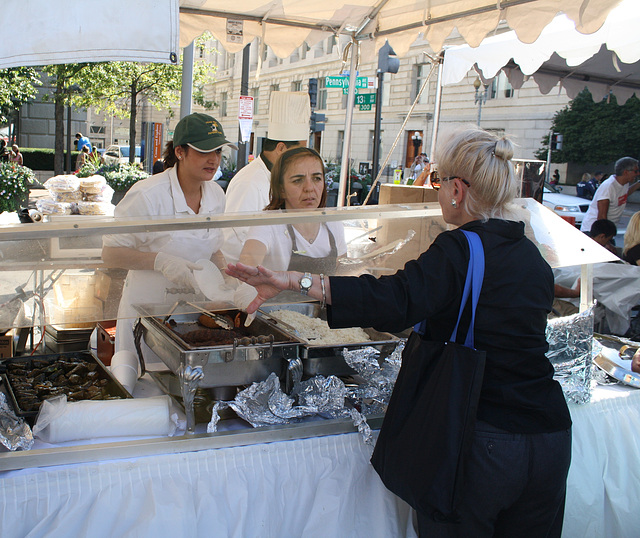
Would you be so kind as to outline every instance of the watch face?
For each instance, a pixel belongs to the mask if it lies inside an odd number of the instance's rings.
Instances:
[[[300,281],[300,284],[302,288],[306,288],[307,289],[311,287],[312,285],[312,279],[308,277],[302,277]]]

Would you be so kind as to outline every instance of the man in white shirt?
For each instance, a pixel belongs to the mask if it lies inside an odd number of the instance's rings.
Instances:
[[[615,163],[615,174],[603,182],[595,193],[581,226],[581,231],[589,232],[594,222],[601,219],[608,219],[617,225],[626,206],[628,196],[640,187],[640,182],[635,181],[640,173],[638,160],[630,157],[623,157]]]
[[[226,200],[225,213],[252,212],[262,211],[269,203],[271,169],[281,154],[294,147],[307,146],[309,134],[309,124],[311,111],[308,93],[302,92],[286,92],[274,91],[270,97],[270,116],[267,137],[264,141],[262,151],[259,156],[237,173],[230,182],[226,192]],[[225,241],[222,251],[228,263],[237,263],[249,229],[248,226],[224,229]]]

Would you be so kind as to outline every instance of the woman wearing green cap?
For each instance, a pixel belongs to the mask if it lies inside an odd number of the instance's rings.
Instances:
[[[133,322],[138,315],[133,304],[174,302],[180,299],[195,300],[199,291],[192,270],[201,268],[195,263],[199,260],[211,260],[220,268],[224,267],[224,259],[220,251],[223,240],[222,232],[213,228],[155,233],[141,233],[104,236],[102,256],[107,266],[129,269],[120,302],[116,334],[115,351],[126,350],[134,352]],[[177,124],[173,140],[167,144],[164,155],[164,171],[135,184],[116,207],[115,217],[161,217],[219,214],[224,212],[225,200],[223,189],[212,180],[220,164],[222,147],[227,146],[238,149],[227,140],[219,122],[207,114],[195,113],[185,117]]]

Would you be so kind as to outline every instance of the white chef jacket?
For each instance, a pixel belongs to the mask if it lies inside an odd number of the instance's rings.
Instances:
[[[172,304],[180,299],[203,300],[199,293],[177,294],[166,291],[178,288],[176,284],[167,279],[159,272],[151,270],[129,270],[119,306],[116,332],[115,351],[126,350],[136,352],[133,337],[133,325],[138,314],[133,305],[151,303]],[[190,229],[167,232],[145,232],[103,236],[103,244],[109,247],[127,247],[146,252],[165,252],[192,262],[202,259],[208,259],[221,248],[223,238],[220,229]],[[188,205],[178,181],[176,171],[174,167],[135,183],[115,209],[114,217],[170,216],[187,216],[196,214]],[[223,213],[225,204],[224,190],[212,180],[202,184],[202,197],[198,215]],[[146,358],[150,350],[142,350]]]
[[[261,157],[258,157],[238,172],[229,183],[226,194],[226,200],[225,213],[252,212],[261,212],[270,202],[270,182],[271,174]],[[250,227],[236,227],[224,229],[224,244],[222,248],[226,261],[230,263],[237,263]]]

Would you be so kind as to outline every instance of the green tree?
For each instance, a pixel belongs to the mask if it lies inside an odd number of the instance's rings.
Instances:
[[[17,67],[19,68],[0,69],[0,124],[7,123],[14,111],[19,109],[21,105],[35,97],[37,93],[37,86],[42,84],[38,76],[36,69],[28,67]]]
[[[74,80],[83,88],[83,92],[72,97],[72,101],[76,106],[85,108],[92,107],[98,111],[103,111],[121,118],[130,118],[129,132],[130,148],[129,159],[132,164],[135,160],[136,122],[138,107],[144,100],[159,110],[168,109],[179,100],[181,85],[182,65],[122,62],[88,64],[87,68],[82,70]],[[212,65],[202,62],[196,62],[194,66],[194,99],[209,109],[213,103],[207,103],[204,98],[204,85],[212,80],[215,69]]]
[[[640,145],[640,133],[637,128],[640,123],[640,100],[633,96],[622,105],[618,105],[615,96],[611,95],[599,102],[594,102],[589,91],[585,89],[564,108],[555,114],[552,125],[552,131],[562,134],[563,138],[561,150],[552,150],[551,161],[556,163],[567,162],[598,164],[608,164],[623,156],[637,156]],[[542,139],[542,148],[535,154],[539,158],[546,161],[549,141],[549,134]]]
[[[76,95],[81,89],[75,81],[78,76],[89,64],[61,64],[44,67],[44,71],[49,77],[49,82],[53,89],[52,96],[45,96],[45,100],[49,97],[53,97],[54,105],[55,131],[55,140],[54,173],[57,175],[62,174],[64,169],[64,107],[71,104],[73,95]]]

